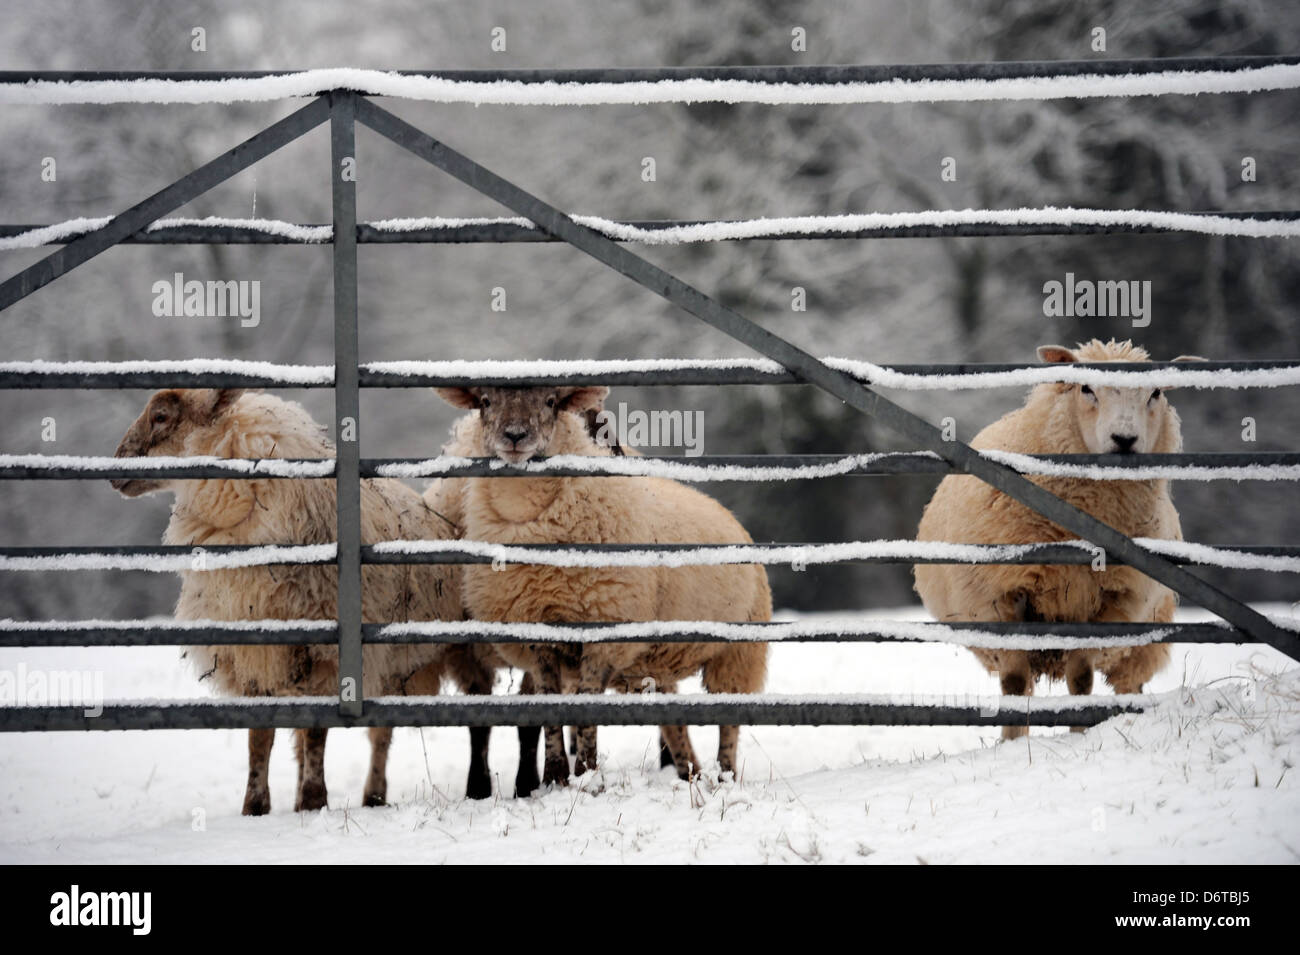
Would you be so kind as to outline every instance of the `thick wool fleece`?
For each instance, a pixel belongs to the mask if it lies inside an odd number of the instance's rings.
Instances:
[[[326,479],[211,479],[174,482],[176,498],[164,542],[189,546],[329,543],[336,539],[335,483]],[[296,565],[184,572],[175,616],[181,619],[333,619],[337,611],[337,571],[333,567]],[[319,426],[300,406],[267,394],[247,393],[208,427],[195,429],[186,437],[185,454],[262,458],[331,457],[334,449]],[[307,646],[217,646],[192,648],[191,655],[200,674],[210,676],[223,693],[242,695],[332,695],[338,693],[337,650],[329,645]],[[363,567],[363,620],[375,622],[463,618],[457,578],[437,565],[394,565]],[[396,480],[365,480],[362,485],[362,543],[391,539],[445,539],[451,528],[426,507],[417,493]],[[420,675],[420,692],[436,692],[440,665],[448,653],[442,646],[367,646],[363,652],[365,694],[402,693],[405,681],[427,664],[433,669]]]
[[[1173,592],[1130,567],[1111,566],[1096,572],[1088,565],[916,565],[916,588],[929,612],[939,621],[1012,621],[1017,620],[1126,622],[1171,621],[1176,603]],[[1054,542],[1078,538],[973,476],[950,476],[943,480],[922,516],[918,539],[980,544]],[[1180,540],[1182,536],[1178,515],[1170,498],[1167,481],[1101,481],[1035,475],[1032,481],[1127,535]],[[1088,452],[1072,410],[1071,385],[1045,384],[1034,387],[1025,405],[982,430],[971,443],[973,447],[1033,454]],[[1169,660],[1167,644],[1091,651],[1093,663],[1120,692],[1135,692]],[[1081,361],[1149,361],[1146,351],[1129,344],[1092,342],[1077,351]],[[1183,448],[1179,419],[1173,407],[1167,407],[1152,453],[1175,453]],[[1032,672],[1063,679],[1070,655],[1084,651],[1030,653]],[[1004,672],[1024,656],[1024,651],[972,650],[991,672]]]
[[[465,538],[511,544],[618,542],[639,543],[699,542],[749,543],[752,539],[724,506],[691,488],[660,478],[541,478],[459,479],[440,481],[426,493],[426,502],[462,525]],[[474,564],[465,571],[464,596],[469,616],[483,620],[556,622],[678,620],[759,621],[771,619],[771,600],[765,570],[757,565],[673,568],[564,568],[540,566],[508,566],[500,570]],[[765,644],[596,644],[583,647],[584,658],[597,657],[615,672],[614,686],[639,690],[646,677],[665,687],[704,668],[706,686],[715,692],[752,692],[762,688],[766,666]],[[610,456],[611,450],[593,443],[583,421],[574,414],[560,413],[547,455]],[[486,455],[476,413],[458,421],[448,454]],[[498,645],[497,652],[512,665],[531,670],[536,658],[530,646]]]

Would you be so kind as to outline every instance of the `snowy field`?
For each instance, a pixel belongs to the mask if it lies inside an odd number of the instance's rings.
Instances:
[[[996,746],[997,732],[966,727],[754,727],[741,730],[741,779],[714,786],[688,786],[659,766],[651,727],[601,728],[605,791],[595,796],[576,787],[526,799],[464,800],[469,738],[465,729],[397,729],[389,767],[389,808],[357,809],[369,755],[362,730],[332,731],[326,760],[331,809],[306,816],[292,812],[294,771],[288,731],[280,731],[272,762],[273,814],[256,819],[239,816],[247,763],[245,731],[185,731],[0,734],[0,863],[553,862],[1296,863],[1300,857],[1300,670],[1273,650],[1252,647],[1179,645],[1170,666],[1147,690],[1171,695],[1155,712],[1117,718],[1082,735],[1038,729],[1026,740]],[[961,697],[996,694],[997,685],[966,651],[948,646],[907,644],[773,646],[767,690],[780,693],[891,693]],[[203,695],[172,647],[131,649],[0,649],[0,669],[103,669],[107,699]],[[493,773],[509,790],[518,753],[512,729],[493,733]],[[700,755],[713,754],[717,730],[692,729]],[[924,619],[919,609],[874,613],[880,619]]]

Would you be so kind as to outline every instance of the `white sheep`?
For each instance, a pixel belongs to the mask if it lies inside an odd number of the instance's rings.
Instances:
[[[117,457],[210,455],[223,458],[332,458],[334,450],[324,431],[300,405],[266,394],[233,389],[169,389],[155,393],[117,447]],[[164,543],[189,546],[330,543],[336,539],[335,482],[327,479],[114,479],[113,486],[127,498],[164,490],[176,495]],[[337,615],[337,569],[332,566],[287,565],[184,571],[175,615],[180,619],[245,620],[268,619],[334,619]],[[211,677],[221,693],[243,696],[338,695],[338,646],[318,645],[228,645],[195,647],[188,653],[202,677]],[[386,565],[363,567],[363,620],[377,622],[463,618],[458,579],[442,568],[428,565]],[[394,644],[363,647],[365,694],[437,693],[444,672],[465,683],[483,679],[465,650],[443,646]],[[395,539],[446,538],[450,531],[413,490],[395,480],[366,480],[361,489],[363,543]],[[298,729],[295,742],[300,771],[295,809],[310,810],[325,807],[324,753],[326,729]],[[249,772],[243,814],[260,815],[270,811],[267,771],[275,730],[260,728],[249,732]],[[392,728],[371,728],[372,761],[364,792],[365,805],[382,805],[386,798],[386,763]],[[472,753],[471,791],[488,783],[485,754],[477,761]]]
[[[1129,566],[1109,566],[1097,571],[1089,565],[972,565],[920,564],[915,567],[916,588],[929,612],[939,621],[1169,622],[1176,605],[1175,593]],[[982,430],[970,446],[1030,454],[1175,453],[1183,448],[1179,417],[1161,389],[1101,387],[1061,383],[1036,385],[1024,405]],[[918,540],[982,544],[1052,542],[1076,539],[1072,534],[973,476],[945,477],[922,515]],[[1165,643],[1126,648],[1035,651],[972,649],[988,671],[999,674],[1004,695],[1032,695],[1037,676],[1066,680],[1072,694],[1091,693],[1094,668],[1120,693],[1136,693],[1170,658]],[[1034,476],[1033,482],[1127,535],[1178,540],[1183,536],[1166,480],[1104,481],[1072,477]],[[1149,362],[1148,352],[1128,342],[1093,340],[1072,350],[1056,345],[1038,348],[1039,358],[1046,362]],[[1024,735],[1027,726],[1003,727],[1004,739]],[[1201,360],[1185,355],[1174,361]]]
[[[749,535],[726,509],[709,497],[672,481],[656,478],[558,477],[462,478],[460,509],[466,538],[512,544],[565,543],[750,543]],[[765,621],[771,618],[771,599],[765,571],[756,565],[638,568],[575,568],[512,564],[498,570],[474,564],[465,571],[463,590],[467,610],[474,619],[557,623],[668,620]],[[608,687],[638,692],[648,680],[663,688],[702,670],[705,688],[711,692],[757,692],[766,673],[766,644],[728,643],[594,644],[501,644],[495,649],[505,661],[528,672],[540,693],[558,693],[569,683],[582,693],[603,693]],[[601,407],[606,388],[563,387],[555,388],[438,388],[447,402],[473,412],[458,422],[450,448],[461,454],[496,457],[514,465],[535,457],[559,455],[610,456],[611,448],[592,439],[585,413]],[[570,776],[561,727],[547,727],[543,782],[564,784]],[[679,774],[687,779],[700,768],[683,727],[661,728]],[[597,768],[596,729],[580,727],[576,774]],[[722,772],[734,771],[738,726],[721,726],[718,759]]]
[[[423,494],[425,504],[452,528],[452,536],[464,538],[464,494],[467,478],[441,478],[432,482]],[[537,765],[537,751],[542,729],[537,726],[521,726],[517,728],[519,759],[515,782],[515,796],[527,796],[541,785]],[[615,456],[640,456],[636,450],[624,447],[610,434],[601,407],[588,408],[583,417],[593,442],[608,447]],[[481,453],[472,428],[462,437],[459,421],[449,441],[441,449],[444,455],[456,457],[473,457]],[[478,643],[465,648],[485,673],[492,674],[508,665],[491,644]],[[687,753],[690,743],[687,727],[664,727],[660,737],[660,768],[676,765],[666,737],[673,733],[686,738]],[[470,727],[472,759],[485,765],[490,731],[489,727]],[[532,674],[525,670],[519,689],[519,694],[530,695],[537,691]],[[478,688],[466,688],[468,693],[489,693],[495,678],[478,681]],[[570,753],[577,754],[578,727],[570,727]],[[566,693],[576,689],[576,674],[568,673],[569,678],[562,688]],[[656,692],[671,693],[677,691],[674,683],[656,684]],[[450,571],[459,575],[461,568],[452,564]],[[476,776],[472,766],[471,779]]]

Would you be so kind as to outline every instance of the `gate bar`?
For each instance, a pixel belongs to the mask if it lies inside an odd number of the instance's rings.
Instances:
[[[86,706],[25,706],[0,708],[0,732],[156,729],[233,729],[265,727],[444,726],[649,725],[947,725],[998,726],[1006,724],[1049,726],[1093,726],[1119,714],[1141,712],[1155,702],[1151,696],[1101,697],[1098,702],[1058,708],[1050,697],[984,697],[965,704],[901,704],[884,698],[758,698],[744,695],[702,694],[694,696],[623,694],[585,697],[527,696],[437,697],[427,701],[371,698],[362,714],[348,716],[332,703],[269,699],[183,703],[133,702],[105,703],[97,716],[86,716]]]
[[[724,238],[722,242],[794,241],[881,238],[1002,237],[1139,234],[1182,234],[1182,230],[1146,224],[1112,223],[1035,224],[967,223],[804,232]],[[437,228],[394,230],[378,228],[364,221],[357,226],[358,244],[558,243],[564,240],[533,227],[510,222],[487,222]],[[167,225],[136,233],[122,240],[124,244],[328,245],[333,239],[318,240],[246,226],[186,223],[182,225]],[[1198,216],[1212,216],[1226,219],[1293,220],[1300,218],[1300,210],[1225,211],[1196,210],[1182,214]],[[618,224],[652,232],[729,221],[692,219],[688,220],[616,220]],[[40,229],[49,228],[49,224],[0,224],[0,238],[12,237]],[[47,240],[44,245],[61,245],[73,240],[65,237]],[[319,223],[294,223],[303,229],[322,229]],[[636,241],[615,237],[619,243]]]
[[[891,621],[880,620],[859,631],[837,631],[833,624],[775,640],[780,643],[880,643],[935,642],[925,631],[959,630],[1016,637],[1059,638],[1053,641],[1065,647],[1077,640],[1106,640],[1118,646],[1135,645],[1135,637],[1143,642],[1176,643],[1250,644],[1257,641],[1228,625],[1213,623],[1048,623],[1026,622],[996,623],[958,622],[945,623],[900,621],[918,632],[898,633],[887,628]],[[71,620],[60,626],[34,621],[30,627],[8,626],[0,629],[0,648],[119,646],[296,645],[325,645],[337,643],[337,627],[333,621],[322,621],[325,626],[300,626],[259,629],[219,625],[192,626],[162,625],[133,628],[88,621],[84,627]],[[453,631],[421,633],[400,629],[389,631],[385,623],[365,623],[362,627],[363,642],[368,645],[583,642],[645,643],[646,636],[600,637],[601,632],[621,625],[604,623],[549,624],[555,635],[544,638],[533,635]],[[727,643],[734,639],[704,630],[656,633],[654,643]],[[745,627],[781,628],[783,621],[746,623]]]
[[[360,472],[359,343],[357,309],[355,93],[337,90],[329,95],[333,224],[339,240],[333,244],[333,270],[336,472],[339,673],[341,714],[353,717],[360,715],[363,707],[363,659],[361,633],[362,613]]]
[[[1030,565],[1041,564],[1086,565],[1096,560],[1095,552],[1072,543],[970,545],[994,548],[1010,545],[1024,550],[990,559],[961,560],[950,557],[868,555],[830,561],[812,561],[812,565],[894,563],[972,565]],[[99,557],[191,558],[198,550],[210,555],[254,553],[267,546],[294,548],[314,545],[287,544],[283,545],[209,545],[199,548],[188,545],[146,545],[0,546],[0,558]],[[781,548],[827,547],[850,542],[777,542],[745,544],[688,543],[597,543],[501,545],[545,553],[567,553],[586,554],[637,552],[673,553],[684,550],[727,550],[738,547]],[[377,550],[375,545],[361,545],[359,551],[361,563],[371,565],[416,564],[491,564],[495,558],[474,551],[470,543],[446,542],[449,549],[421,552]],[[1283,545],[1209,545],[1221,549],[1261,557],[1300,558],[1300,547]],[[336,564],[334,557],[287,557],[245,566],[299,566]],[[1195,564],[1190,558],[1170,557],[1161,558],[1173,564]],[[511,566],[529,566],[529,559],[505,559]],[[735,564],[755,563],[753,558],[736,558]],[[0,572],[44,572],[30,571],[0,567]],[[1218,565],[1205,565],[1221,570],[1235,569]],[[788,559],[767,566],[784,566]],[[1124,560],[1112,560],[1115,565],[1125,564]]]
[[[403,374],[367,364],[360,369],[361,388],[410,388],[456,386],[528,387],[575,383],[591,385],[658,386],[808,385],[792,372],[740,367],[690,367],[644,370],[617,370],[595,371],[578,376],[551,371],[527,376],[473,376],[417,373]],[[318,376],[295,381],[252,372],[159,370],[133,371],[60,371],[0,370],[0,389],[120,389],[254,387],[294,390],[332,388],[332,379]],[[1080,362],[1070,368],[1117,372],[1148,372],[1167,369],[1205,373],[1220,371],[1252,371],[1297,368],[1297,359],[1231,360],[1197,362],[1194,367],[1174,362]],[[881,364],[888,371],[917,376],[988,374],[1044,368],[1042,363]],[[1249,385],[1251,389],[1271,386]]]
[[[1216,588],[1202,578],[1136,545],[1132,539],[1024,478],[1011,469],[987,459],[962,442],[945,440],[939,429],[861,384],[848,374],[832,369],[807,352],[775,335],[614,242],[573,222],[568,216],[361,96],[357,104],[357,118],[365,125],[480,192],[497,201],[596,259],[775,361],[796,374],[929,450],[1082,538],[1102,547],[1113,561],[1123,561],[1295,659],[1300,658],[1300,636],[1279,627],[1247,605]]]
[[[333,479],[334,474],[305,475],[250,472],[241,464],[215,463],[191,466],[153,467],[124,463],[118,466],[91,469],[41,463],[0,465],[0,480],[105,480],[134,477],[257,480],[294,480]],[[1025,455],[1032,460],[1049,464],[1082,465],[1128,470],[1156,468],[1300,468],[1300,452],[1186,452],[1174,454],[1067,454]],[[549,465],[546,459],[534,459],[528,468],[506,465],[494,458],[473,458],[469,464],[428,469],[426,473],[392,474],[391,468],[430,465],[438,458],[361,458],[359,466],[361,477],[495,477],[508,478],[546,476],[575,477],[628,477],[619,473]],[[854,454],[815,453],[805,454],[680,455],[643,455],[634,460],[696,468],[723,468],[756,471],[825,467],[860,457]],[[924,452],[882,452],[885,456],[858,463],[852,468],[828,477],[891,476],[909,474],[960,474],[949,463]],[[254,468],[269,469],[276,465],[319,465],[333,463],[333,458],[267,458],[259,459],[229,459],[233,462],[253,462]],[[1249,471],[1220,477],[1215,480],[1280,480],[1273,474],[1255,476]],[[787,479],[759,478],[754,480],[778,485],[783,480],[815,480],[819,475]],[[689,475],[677,475],[672,478],[689,484],[699,480]]]
[[[853,82],[988,79],[1088,74],[1113,75],[1212,70],[1234,71],[1300,63],[1300,57],[1295,54],[1071,60],[1010,61],[927,64],[698,66],[619,68],[395,70],[394,75],[437,78],[463,82],[578,83],[617,83],[679,81],[688,79],[731,80],[766,83],[804,83],[831,84]],[[83,82],[151,80],[215,82],[221,80],[296,76],[309,70],[245,70],[241,71],[189,70],[64,71],[0,70],[0,84],[25,84],[33,82]]]

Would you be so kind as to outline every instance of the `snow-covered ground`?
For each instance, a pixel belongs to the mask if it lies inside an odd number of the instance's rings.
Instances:
[[[995,746],[997,732],[966,727],[754,727],[741,730],[742,778],[715,787],[686,785],[658,766],[651,727],[601,728],[606,790],[597,796],[572,787],[528,799],[464,800],[468,743],[465,729],[398,729],[389,766],[390,808],[357,809],[369,752],[364,731],[331,732],[326,766],[332,808],[317,814],[292,813],[294,770],[287,731],[281,731],[272,761],[273,814],[257,819],[239,816],[246,768],[246,734],[234,731],[184,731],[0,734],[0,863],[25,862],[798,862],[1063,862],[1196,863],[1300,862],[1300,667],[1272,650],[1257,647],[1177,646],[1172,665],[1147,688],[1158,693],[1190,687],[1147,714],[1120,717],[1080,735],[1038,729],[1026,740]],[[774,645],[767,690],[782,693],[996,694],[996,682],[962,649],[940,644]],[[174,648],[0,650],[0,668],[103,670],[107,698],[202,695]],[[508,789],[517,755],[513,730],[494,731],[492,768]],[[716,745],[716,729],[691,730],[702,756]],[[923,619],[919,610],[872,613],[882,619]]]

